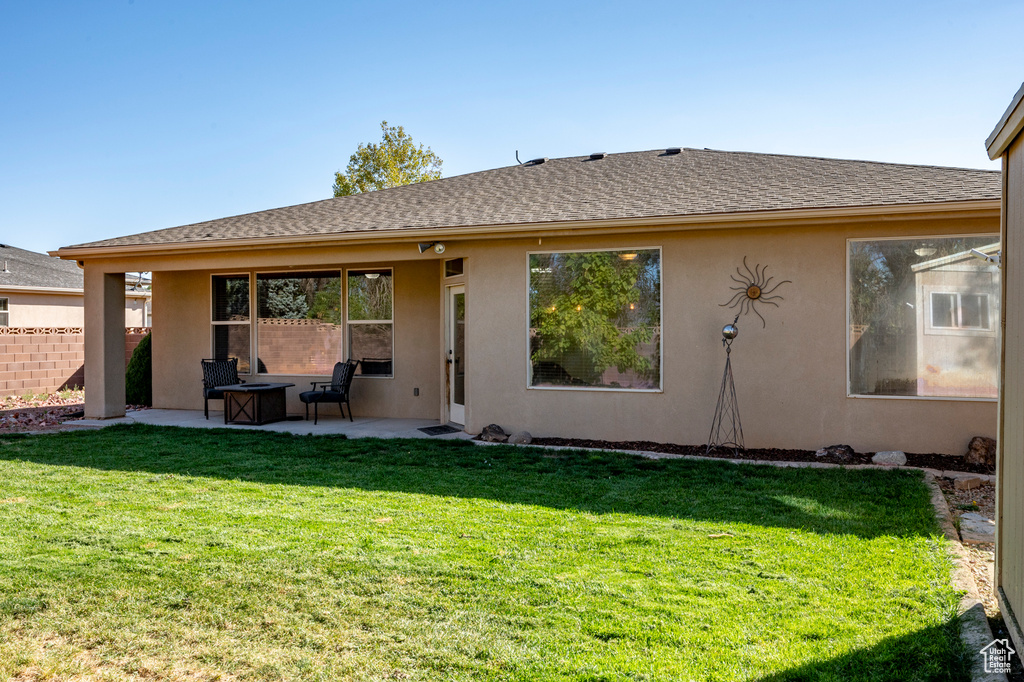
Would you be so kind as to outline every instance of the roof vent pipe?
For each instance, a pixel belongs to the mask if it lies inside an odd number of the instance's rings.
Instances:
[[[7,274],[11,273],[8,267],[8,262],[9,261],[5,260],[3,270],[1,271],[0,272]]]
[[[548,161],[548,157],[541,157],[529,161],[528,163],[533,165],[537,165],[542,164]]]

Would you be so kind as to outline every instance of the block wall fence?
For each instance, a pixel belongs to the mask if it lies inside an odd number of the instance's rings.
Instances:
[[[0,396],[18,396],[30,393],[49,393],[67,388],[84,387],[84,335],[81,327],[55,328],[30,328],[0,327]],[[135,348],[150,330],[142,327],[126,328],[125,341],[125,359],[126,365]]]

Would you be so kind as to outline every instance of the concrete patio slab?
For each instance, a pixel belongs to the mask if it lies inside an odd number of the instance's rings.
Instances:
[[[211,411],[209,420],[205,419],[202,411],[158,409],[129,411],[124,417],[104,420],[84,419],[65,423],[65,427],[87,429],[101,428],[117,424],[143,424],[192,428],[219,428],[282,432],[304,435],[328,435],[343,434],[350,438],[374,437],[379,438],[413,438],[470,439],[474,436],[462,431],[436,436],[429,436],[418,429],[439,425],[438,420],[376,418],[362,417],[350,421],[337,416],[321,417],[315,426],[312,420],[284,421],[259,426],[239,425],[224,425],[223,412]]]

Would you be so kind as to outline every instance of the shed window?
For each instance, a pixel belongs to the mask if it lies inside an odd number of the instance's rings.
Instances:
[[[350,270],[347,274],[347,324],[349,357],[359,361],[356,375],[383,377],[394,376],[393,365],[393,286],[391,270],[375,269],[371,270]]]
[[[661,252],[657,248],[579,252],[539,253],[529,254],[529,387],[540,388],[569,388],[659,390],[661,385]]]
[[[931,323],[933,328],[964,329],[990,329],[989,299],[988,294],[931,292]]]
[[[999,268],[971,255],[971,248],[991,253],[999,249],[998,235],[886,240],[850,240],[848,253],[849,395],[986,398],[996,398],[999,357],[998,333],[992,321],[999,319]]]

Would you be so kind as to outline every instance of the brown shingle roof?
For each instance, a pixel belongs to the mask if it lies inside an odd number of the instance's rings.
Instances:
[[[691,216],[790,209],[865,207],[999,199],[1001,188],[1000,172],[992,171],[709,150],[683,149],[679,154],[666,154],[663,150],[610,154],[594,161],[588,157],[555,158],[541,164],[522,164],[363,194],[325,200],[78,245],[84,247],[175,244],[232,239],[323,235],[471,226],[557,223],[565,221]]]

